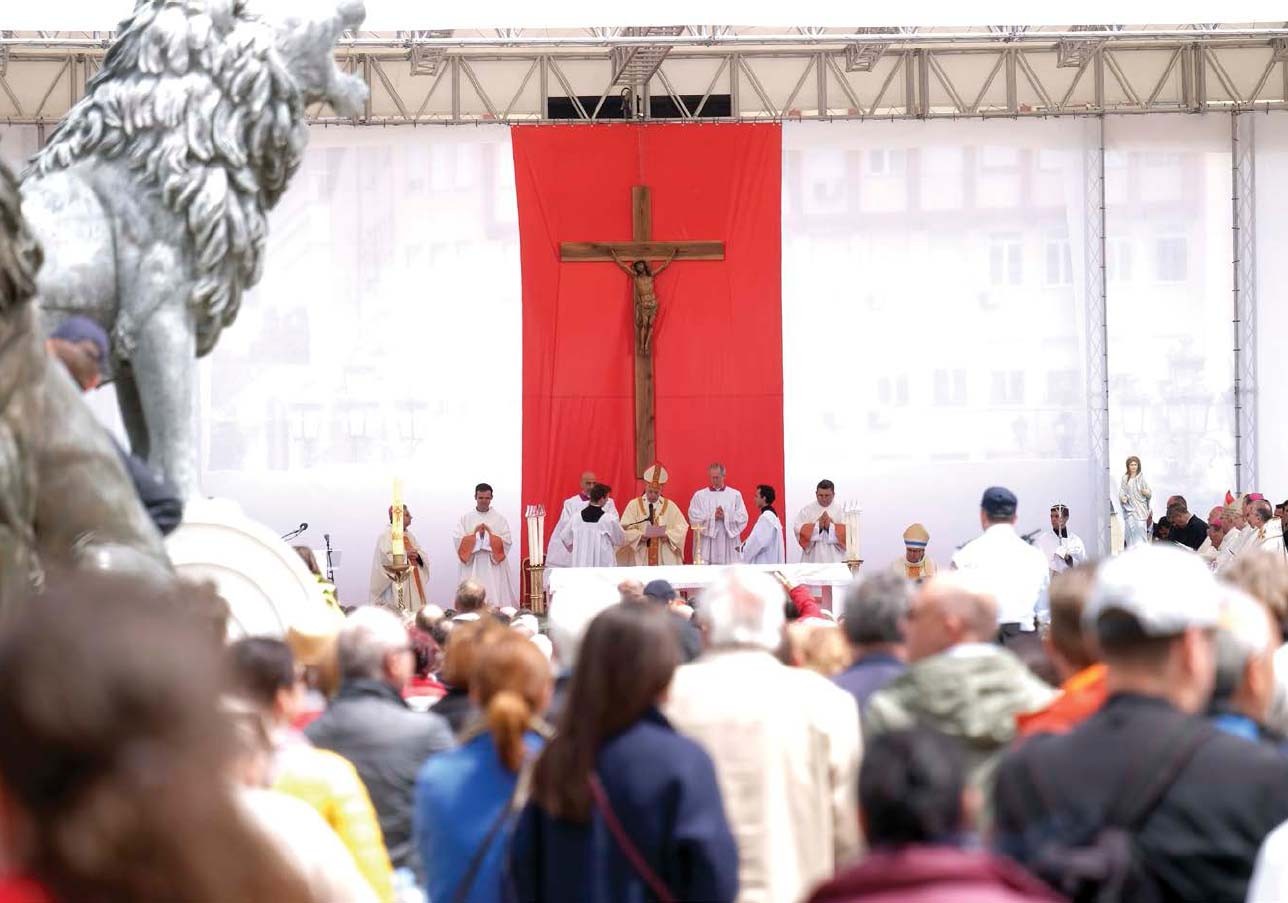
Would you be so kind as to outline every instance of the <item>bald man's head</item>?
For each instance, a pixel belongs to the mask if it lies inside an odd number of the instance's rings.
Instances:
[[[909,659],[915,661],[937,654],[962,643],[991,641],[997,633],[997,606],[994,596],[967,573],[954,571],[939,575],[927,582],[913,599],[908,612],[905,633]]]
[[[592,471],[587,471],[582,473],[580,479],[581,495],[588,496],[591,490],[597,481],[596,474]]]

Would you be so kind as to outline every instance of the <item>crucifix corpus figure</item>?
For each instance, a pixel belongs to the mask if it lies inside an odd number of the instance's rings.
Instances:
[[[676,257],[674,249],[666,260],[653,271],[646,260],[637,260],[629,265],[620,258],[615,251],[611,252],[616,263],[634,281],[634,291],[636,354],[641,355],[650,355],[651,351],[654,324],[658,308],[658,302],[654,288],[654,279],[664,271]]]
[[[650,190],[645,186],[634,186],[632,190],[632,242],[565,242],[560,244],[560,260],[566,262],[613,262],[632,279],[634,300],[635,434],[637,472],[641,473],[656,461],[654,402],[655,395],[653,357],[654,328],[659,308],[655,278],[675,261],[692,260],[723,260],[725,248],[721,241],[689,241],[667,242],[653,240]],[[650,264],[661,260],[660,266]]]

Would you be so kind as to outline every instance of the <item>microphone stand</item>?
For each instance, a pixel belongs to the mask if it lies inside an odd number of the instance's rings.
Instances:
[[[334,570],[332,556],[332,550],[329,533],[325,533],[324,535],[326,562],[326,573],[328,582],[334,584]]]

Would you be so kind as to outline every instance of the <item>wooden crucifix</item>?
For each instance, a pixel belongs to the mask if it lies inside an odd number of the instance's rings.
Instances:
[[[656,462],[655,399],[653,356],[653,330],[658,308],[654,278],[675,260],[723,260],[725,248],[722,241],[693,241],[667,242],[652,240],[652,218],[650,188],[635,185],[632,189],[633,236],[631,242],[563,242],[560,246],[560,260],[567,262],[613,262],[632,279],[634,299],[635,446],[637,475]],[[650,266],[650,261],[662,261],[661,266]]]

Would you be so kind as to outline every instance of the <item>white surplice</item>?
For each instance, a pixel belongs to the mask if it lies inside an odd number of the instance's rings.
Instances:
[[[748,514],[740,492],[727,486],[718,492],[707,487],[696,492],[691,501],[688,516],[691,527],[701,527],[702,560],[706,564],[718,565],[739,563],[742,559],[739,550],[741,543],[741,533],[748,523]],[[718,507],[724,507],[724,521],[716,520],[715,513]]]
[[[554,543],[568,551],[571,567],[612,567],[617,565],[616,549],[625,543],[626,537],[617,514],[607,512],[596,522],[587,522],[580,512],[565,524],[554,538]]]
[[[840,506],[834,501],[832,505],[825,508],[816,502],[808,504],[801,510],[793,521],[792,530],[794,540],[799,546],[800,529],[807,524],[814,524],[815,528],[809,542],[802,551],[802,561],[812,563],[832,563],[845,561],[845,543],[838,538],[837,525],[844,525],[844,515],[840,511]],[[831,527],[825,531],[818,525],[818,520],[825,511],[831,519]]]
[[[560,518],[553,529],[544,565],[549,568],[570,566],[571,558],[568,548],[556,539],[562,529],[583,511],[589,503],[588,497],[577,494],[565,500],[562,505]],[[613,498],[608,498],[604,506],[606,513],[617,514]]]
[[[1086,562],[1088,558],[1085,545],[1079,537],[1067,530],[1064,538],[1058,537],[1053,529],[1042,533],[1036,538],[1035,546],[1047,556],[1048,569],[1054,574],[1061,573],[1069,569],[1070,565],[1065,560],[1066,555],[1072,558],[1074,566]]]
[[[460,580],[472,579],[485,586],[487,605],[496,608],[517,605],[517,596],[507,561],[512,542],[510,529],[506,520],[495,508],[485,513],[472,509],[461,517],[453,532],[452,540],[453,546],[459,552],[465,539],[472,534],[474,539],[473,548],[460,565]],[[494,561],[490,537],[481,531],[475,532],[480,524],[486,525],[489,529],[502,542],[502,556],[500,561]]]
[[[388,577],[383,565],[392,564],[392,540],[389,528],[385,528],[378,537],[375,546],[369,584],[369,604],[395,606],[397,598],[396,584]],[[404,537],[408,546],[413,546],[419,551],[424,564],[415,568],[420,577],[418,589],[415,572],[409,571],[403,587],[404,608],[410,611],[416,611],[428,604],[421,590],[429,584],[429,561],[422,548],[411,532],[404,530]]]
[[[748,564],[782,564],[785,560],[784,539],[782,525],[774,511],[764,508],[757,519],[756,523],[744,544],[742,553],[744,562]]]

